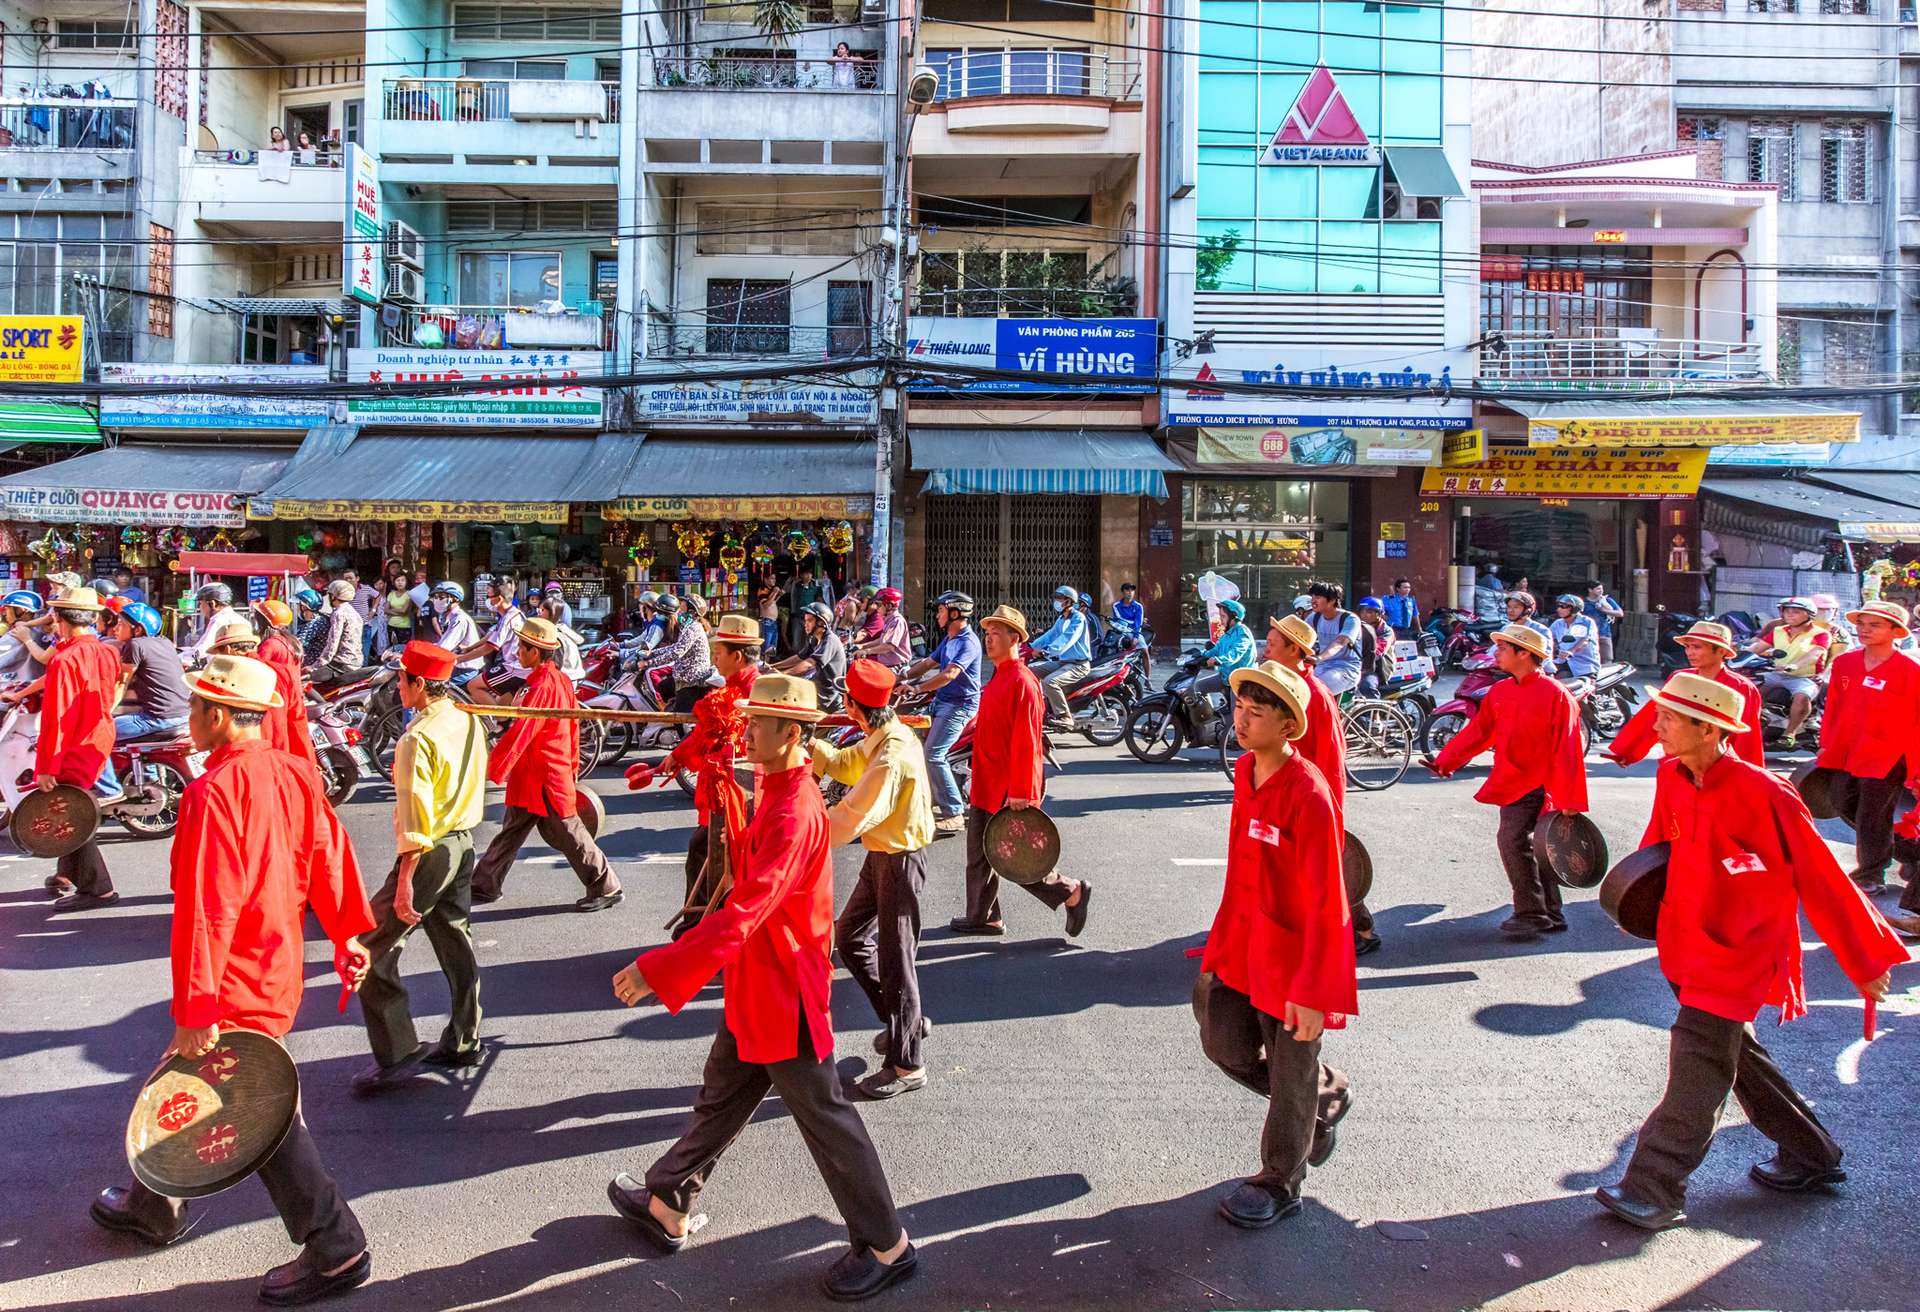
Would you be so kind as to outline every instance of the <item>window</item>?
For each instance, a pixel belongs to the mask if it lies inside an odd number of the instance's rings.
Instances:
[[[55,22],[55,44],[58,49],[134,51],[138,24],[130,20],[62,20]]]
[[[941,101],[991,95],[1051,95],[1084,96],[1092,92],[1092,51],[1087,47],[977,48],[941,47],[928,49],[925,62],[939,74],[937,99]]]
[[[453,6],[454,40],[491,40],[513,42],[554,41],[619,41],[622,34],[620,8],[552,8],[539,6],[457,3]]]
[[[1780,199],[1794,200],[1796,152],[1794,125],[1791,121],[1758,120],[1750,123],[1747,149],[1749,181],[1770,182],[1778,184]]]
[[[343,144],[358,144],[363,141],[364,99],[357,98],[341,102],[342,121],[341,138]]]
[[[709,279],[706,288],[706,351],[712,354],[788,354],[791,348],[791,284],[787,280]]]
[[[0,215],[0,313],[88,315],[88,327],[103,360],[130,360],[135,329],[133,285],[136,247],[128,243],[130,224],[125,215]]]
[[[864,281],[830,281],[828,288],[828,354],[832,357],[858,356],[869,352],[871,341],[871,285]]]
[[[617,201],[548,200],[543,202],[474,200],[461,198],[447,201],[447,227],[450,232],[511,235],[518,233],[585,233],[598,236],[612,235],[617,223]]]
[[[1822,200],[1831,203],[1865,203],[1872,200],[1868,126],[1864,121],[1829,120],[1822,124],[1821,139]]]
[[[928,0],[924,12],[927,21],[936,22],[943,20],[970,23],[1093,23],[1100,9],[1090,0]]]
[[[1719,117],[1680,115],[1676,122],[1676,139],[1681,146],[1691,146],[1698,158],[1698,175],[1704,179],[1719,180],[1724,178],[1724,123]]]
[[[823,256],[855,254],[860,228],[860,212],[853,209],[806,211],[776,206],[704,204],[697,207],[696,251],[703,255],[752,255]]]
[[[922,222],[946,228],[1021,228],[1086,225],[1091,219],[1091,197],[1081,196],[954,197],[927,196],[918,201]]]
[[[1848,319],[1831,318],[1817,321],[1823,338],[1821,382],[1829,386],[1869,385],[1880,375],[1883,366],[1880,358],[1878,325],[1870,318]]]
[[[1086,250],[1044,250],[933,252],[924,254],[916,312],[929,315],[990,318],[1001,317],[1062,317],[1105,312],[1089,282],[1089,258]]]
[[[1821,0],[1820,12],[1825,15],[1871,15],[1874,11],[1870,0]],[[1902,21],[1913,21],[1904,17]]]
[[[173,318],[174,302],[172,293],[174,253],[174,235],[172,229],[149,223],[149,256],[147,310],[148,334],[158,338],[171,338],[173,334]]]
[[[1747,13],[1799,13],[1798,0],[1747,0]]]
[[[508,307],[533,307],[544,301],[560,299],[562,289],[562,261],[559,252],[462,251],[457,257],[457,300],[463,306]]]
[[[560,61],[501,59],[470,59],[464,61],[464,73],[469,77],[505,80],[566,80],[566,63]]]

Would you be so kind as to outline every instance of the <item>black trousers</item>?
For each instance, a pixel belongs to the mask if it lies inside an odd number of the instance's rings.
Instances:
[[[1643,1126],[1620,1188],[1630,1197],[1668,1207],[1683,1207],[1688,1178],[1705,1156],[1730,1091],[1751,1123],[1778,1146],[1783,1166],[1825,1171],[1839,1166],[1842,1150],[1756,1039],[1751,1026],[1683,1005],[1671,1029],[1668,1082],[1663,1098]]]
[[[473,893],[487,901],[503,892],[506,875],[529,833],[537,829],[543,840],[565,857],[590,896],[604,896],[619,890],[620,884],[592,835],[587,832],[577,814],[562,816],[554,813],[554,798],[549,794],[545,800],[550,814],[540,816],[529,810],[511,805],[506,808],[500,830],[475,868],[472,879]]]
[[[472,831],[457,831],[444,837],[420,857],[411,879],[413,903],[421,918],[416,926],[403,923],[392,911],[398,884],[399,862],[371,901],[377,927],[361,940],[371,956],[370,970],[359,992],[372,1053],[381,1066],[391,1066],[412,1052],[419,1042],[400,968],[404,944],[416,927],[425,932],[449,986],[451,1015],[439,1041],[447,1052],[466,1053],[477,1049],[480,1018],[479,977],[470,928],[471,890],[475,859]]]
[[[887,1250],[898,1242],[903,1232],[881,1164],[858,1113],[844,1094],[834,1062],[816,1056],[803,1012],[795,1058],[763,1065],[744,1062],[723,1017],[708,1058],[688,1129],[646,1173],[647,1190],[677,1212],[689,1213],[723,1153],[738,1137],[769,1090],[776,1091],[792,1117],[846,1224],[853,1249]]]
[[[995,813],[969,806],[966,827],[966,864],[967,920],[976,923],[1000,922],[1002,918],[998,895],[1001,881],[988,863],[984,848],[985,829]],[[1056,873],[1051,873],[1040,883],[1019,886],[1053,910],[1062,907],[1072,894],[1072,886]]]
[[[291,1128],[281,1147],[258,1171],[291,1240],[304,1246],[310,1268],[322,1271],[334,1270],[358,1257],[367,1247],[366,1237],[358,1221],[323,1162],[302,1115],[297,1111]],[[129,1186],[134,1210],[162,1227],[185,1210],[188,1202],[155,1194],[136,1181]]]
[[[57,859],[55,873],[73,883],[78,893],[105,897],[115,891],[112,879],[103,855],[96,840],[90,838],[84,845],[72,852]]]
[[[1501,807],[1497,844],[1501,860],[1512,889],[1513,908],[1516,915],[1538,915],[1559,919],[1563,916],[1560,886],[1553,874],[1539,865],[1534,851],[1532,835],[1545,806],[1545,789],[1536,789],[1514,802]]]
[[[1856,837],[1856,879],[1869,884],[1883,882],[1893,853],[1893,824],[1895,812],[1905,788],[1906,764],[1903,758],[1884,778],[1859,778],[1857,807],[1854,818]]]
[[[676,939],[704,919],[705,907],[713,892],[714,881],[705,878],[710,839],[710,832],[707,826],[697,824],[689,840],[685,866],[685,904],[692,907],[682,917],[673,934]]]
[[[835,926],[835,942],[843,964],[865,994],[888,1033],[887,1060],[892,1066],[909,1070],[921,1068],[921,1007],[915,961],[921,928],[920,896],[926,880],[925,852],[885,853],[868,851],[858,881]]]
[[[1280,1020],[1256,1008],[1248,996],[1216,980],[1210,983],[1201,1038],[1203,1051],[1227,1076],[1270,1101],[1260,1143],[1262,1169],[1247,1182],[1266,1189],[1282,1202],[1298,1197],[1313,1144],[1350,1099],[1348,1077],[1320,1061],[1321,1041],[1300,1042],[1282,1027]]]

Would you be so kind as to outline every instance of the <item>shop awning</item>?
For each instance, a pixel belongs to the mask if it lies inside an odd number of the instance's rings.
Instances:
[[[948,428],[914,428],[910,433],[911,469],[927,473],[925,491],[936,494],[1033,494],[1044,493],[1132,495],[1164,499],[1169,495],[1164,475],[1182,468],[1163,453],[1147,434],[1136,430],[1027,430]]]
[[[1633,399],[1554,402],[1500,400],[1498,404],[1527,418],[1531,446],[1696,446],[1847,442],[1859,441],[1860,413],[1789,401],[1754,401],[1691,399],[1634,400]]]
[[[618,496],[606,510],[610,519],[722,519],[763,520],[862,519],[872,517],[876,448],[872,441],[831,441],[789,437],[778,439],[722,439],[636,435],[639,447],[619,484]]]
[[[1387,165],[1405,195],[1415,197],[1458,197],[1466,194],[1447,160],[1445,150],[1438,147],[1403,147],[1386,147],[1385,154]]]
[[[279,480],[251,500],[248,514],[255,519],[483,522],[564,523],[571,502],[602,503],[619,483],[637,443],[627,434],[555,437],[514,434],[395,434],[367,436],[351,425],[328,425],[313,429]]]
[[[1833,525],[1841,537],[1857,541],[1920,542],[1920,511],[1912,501],[1900,504],[1829,485],[1824,481],[1776,478],[1707,480],[1701,484],[1701,492],[1760,508],[1774,515],[1788,513],[1818,520]]]
[[[289,448],[209,446],[121,445],[0,478],[0,511],[6,518],[55,523],[104,523],[135,527],[157,525],[243,527],[247,497],[274,482],[294,454]]]
[[[0,451],[32,442],[98,443],[101,439],[100,428],[93,412],[77,403],[0,402]]]

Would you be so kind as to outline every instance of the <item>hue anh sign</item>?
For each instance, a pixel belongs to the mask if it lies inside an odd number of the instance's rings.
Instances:
[[[344,292],[349,297],[369,305],[378,305],[382,297],[381,272],[383,245],[380,184],[376,157],[355,143],[347,145],[346,244],[344,267]]]
[[[602,352],[456,351],[410,348],[373,348],[348,351],[348,371],[352,381],[393,384],[480,379],[497,384],[483,390],[427,396],[354,398],[347,402],[348,423],[367,425],[510,428],[601,427],[603,422],[603,391],[581,383],[604,374],[604,356]]]
[[[1042,375],[1046,378],[957,379],[950,383],[918,380],[908,390],[920,392],[1151,391],[1157,356],[1157,322],[1152,319],[1080,319],[915,317],[909,321],[908,360],[931,366],[948,363]]]
[[[0,488],[0,513],[11,519],[60,523],[151,524],[237,528],[245,525],[245,498],[232,492],[74,487],[70,485],[46,486],[15,486]]]
[[[1379,152],[1373,147],[1328,68],[1322,64],[1314,70],[1289,109],[1261,162],[1267,164],[1374,165],[1379,162]]]

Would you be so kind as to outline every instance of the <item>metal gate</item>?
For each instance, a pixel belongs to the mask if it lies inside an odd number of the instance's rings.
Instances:
[[[962,590],[977,599],[981,613],[1006,600],[1025,612],[1038,631],[1046,626],[1052,591],[1063,582],[1093,593],[1099,581],[1099,498],[1090,496],[1052,495],[940,496],[925,497],[927,520],[927,579],[930,598],[948,590]]]

